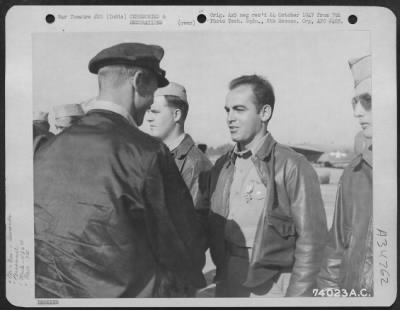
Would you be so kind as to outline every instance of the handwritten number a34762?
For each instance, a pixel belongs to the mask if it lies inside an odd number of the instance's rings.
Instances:
[[[379,263],[380,269],[379,267],[380,275],[380,283],[381,285],[388,284],[389,282],[390,274],[388,270],[388,265],[387,248],[388,244],[387,237],[387,232],[384,230],[377,228],[376,241],[378,247],[379,253],[379,258],[378,256]]]

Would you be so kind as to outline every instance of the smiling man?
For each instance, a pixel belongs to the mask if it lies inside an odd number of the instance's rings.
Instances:
[[[227,122],[235,147],[217,161],[210,174],[208,186],[210,207],[209,224],[209,238],[211,255],[217,269],[216,282],[216,297],[254,297],[311,296],[316,274],[319,269],[321,253],[326,240],[327,229],[326,218],[317,175],[305,157],[276,142],[268,130],[268,125],[274,110],[275,98],[272,86],[266,79],[256,75],[240,77],[231,81],[226,99],[225,108],[227,115]]]
[[[373,207],[372,203],[373,197],[372,192],[373,188],[372,165],[372,144],[373,126],[371,106],[371,55],[351,60],[349,62],[355,83],[355,93],[352,101],[353,113],[361,127],[364,141],[364,145],[358,149],[359,153],[344,171],[339,184],[332,227],[329,234],[329,241],[325,251],[324,259],[318,279],[318,286],[322,289],[329,290],[340,289],[341,294],[365,294],[369,296],[373,296],[373,234],[372,219]],[[356,139],[360,139],[358,134]]]

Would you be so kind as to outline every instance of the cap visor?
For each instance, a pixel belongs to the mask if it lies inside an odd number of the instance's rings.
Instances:
[[[158,75],[158,86],[159,88],[167,86],[169,83],[169,82],[164,76],[160,75]]]

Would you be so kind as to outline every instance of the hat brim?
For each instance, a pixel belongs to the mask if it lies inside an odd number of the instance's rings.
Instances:
[[[159,88],[164,87],[168,85],[169,85],[169,83],[168,79],[165,78],[165,76],[158,74],[157,76],[158,86]]]
[[[169,82],[165,77],[165,71],[158,68],[156,69],[150,65],[142,62],[144,60],[138,61],[140,60],[130,60],[118,58],[109,58],[107,59],[95,60],[91,60],[88,67],[89,71],[94,74],[98,74],[98,71],[103,67],[113,65],[121,65],[136,66],[148,69],[152,71],[156,76],[159,88],[167,86]]]
[[[165,76],[166,72],[163,69],[159,68],[155,68],[150,65],[148,65],[145,63],[136,63],[133,65],[144,68],[151,71],[156,77],[158,85],[158,88],[164,87],[170,84],[168,80]]]

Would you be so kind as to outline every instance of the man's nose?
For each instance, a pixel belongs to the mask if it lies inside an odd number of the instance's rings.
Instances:
[[[353,112],[354,117],[358,118],[363,116],[364,114],[364,110],[361,104],[359,103],[361,102],[358,102],[354,105]]]
[[[227,122],[230,123],[234,121],[235,121],[234,113],[232,111],[228,111],[230,112],[227,112]]]
[[[148,122],[152,122],[154,120],[153,115],[150,111],[147,111],[146,116],[146,118]]]

